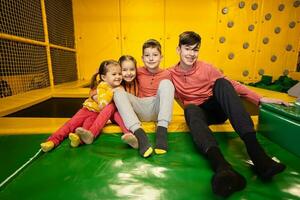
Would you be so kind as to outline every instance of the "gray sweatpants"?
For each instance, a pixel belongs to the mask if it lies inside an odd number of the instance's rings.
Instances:
[[[134,132],[141,127],[141,121],[153,121],[157,122],[157,126],[160,126],[168,128],[168,126],[171,120],[173,112],[174,90],[174,86],[170,80],[162,80],[159,85],[159,87],[156,96],[140,98],[135,96],[128,93],[122,89],[115,90],[114,95],[114,101],[117,108],[123,120],[125,125],[130,131]]]

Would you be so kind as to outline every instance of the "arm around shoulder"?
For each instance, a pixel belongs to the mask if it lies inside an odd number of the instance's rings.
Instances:
[[[101,109],[102,109],[112,101],[113,95],[113,89],[107,84],[103,82],[99,84],[97,88],[97,97],[100,110]]]

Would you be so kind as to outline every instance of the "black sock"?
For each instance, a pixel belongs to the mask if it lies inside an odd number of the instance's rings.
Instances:
[[[159,149],[167,151],[168,147],[167,142],[167,128],[160,126],[157,127],[156,138],[156,145],[155,149]]]
[[[285,165],[281,163],[278,163],[272,159],[272,158],[267,155],[259,143],[256,137],[256,133],[249,133],[242,137],[242,138],[245,143],[247,151],[254,165],[254,167],[253,167],[255,171],[259,176],[261,178],[264,180],[269,180],[275,175],[281,172],[285,169]]]
[[[237,191],[244,189],[246,185],[246,181],[244,177],[234,170],[232,168],[230,164],[226,161],[219,148],[217,147],[212,147],[207,151],[206,155],[215,173],[212,178],[211,182],[212,186],[212,189],[214,193],[223,197],[226,197]]]
[[[246,179],[240,174],[234,170],[229,168],[230,169],[226,169],[216,172],[211,179],[212,189],[214,193],[223,197],[227,197],[229,196],[235,192],[239,191],[245,188],[246,184]]]
[[[145,132],[142,128],[140,128],[138,129],[134,132],[134,134],[136,137],[138,141],[139,148],[139,152],[141,156],[146,157],[150,156],[152,152],[148,155],[148,152],[146,156],[145,153],[151,148],[151,144],[149,142]]]
[[[231,168],[231,165],[226,161],[219,148],[217,147],[213,147],[209,148],[206,154],[207,157],[212,167],[215,172],[226,169]]]

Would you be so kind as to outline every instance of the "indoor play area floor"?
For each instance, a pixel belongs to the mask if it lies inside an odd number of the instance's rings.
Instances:
[[[48,153],[39,152],[40,145],[48,136],[69,119],[72,115],[65,116],[66,109],[57,108],[58,103],[49,104],[50,98],[87,98],[89,88],[82,88],[83,82],[78,81],[49,88],[31,91],[27,93],[1,99],[0,115],[0,161],[0,200],[44,200],[57,199],[90,200],[136,199],[149,200],[164,200],[223,199],[212,193],[210,182],[213,174],[206,160],[196,151],[184,120],[182,109],[175,105],[173,118],[169,128],[169,152],[164,155],[153,155],[149,158],[145,159],[138,155],[138,151],[129,147],[121,141],[120,127],[113,125],[108,125],[103,129],[102,134],[92,145],[87,145],[76,148],[70,148],[68,138],[56,149]],[[237,171],[247,178],[247,187],[243,190],[232,195],[228,199],[238,200],[267,199],[300,199],[300,158],[262,136],[258,134],[259,139],[269,154],[287,165],[287,169],[282,173],[274,177],[273,182],[264,183],[251,171],[247,154],[242,142],[227,121],[225,124],[210,126],[216,137],[225,156]],[[294,99],[285,94],[268,91],[257,88],[251,88],[264,96],[275,96],[290,102]],[[153,145],[155,140],[155,123],[150,122],[142,124]],[[54,111],[64,111],[62,117],[56,114],[43,116],[45,112],[49,114],[48,106]],[[30,112],[25,111],[31,106],[39,106],[40,102],[45,102],[46,106]],[[251,115],[256,127],[258,121],[257,115]],[[68,104],[73,110],[75,106],[68,99]],[[21,115],[16,114],[8,115],[20,111]],[[25,167],[18,171],[26,163]]]
[[[209,199],[223,199],[212,193],[210,182],[212,176],[212,172],[207,162],[196,150],[188,133],[169,133],[169,152],[164,155],[153,155],[147,159],[140,157],[137,150],[131,148],[121,141],[121,134],[103,134],[91,145],[80,146],[79,148],[71,148],[67,139],[56,149],[48,153],[40,153],[21,171],[0,189],[0,200],[28,199],[32,200],[69,199],[105,199],[133,199],[158,200]],[[271,182],[262,182],[250,169],[247,154],[242,142],[235,133],[219,133],[214,133],[225,156],[237,171],[244,175],[247,181],[247,187],[242,191],[235,193],[227,199],[237,200],[242,199],[246,200],[251,199],[300,199],[300,158],[290,153],[264,137],[259,135],[259,140],[272,157],[279,160],[287,165],[286,170],[273,178]],[[2,181],[38,152],[40,143],[46,139],[48,135],[35,135],[0,135],[0,156],[1,162],[0,169],[0,180]],[[155,134],[149,132],[148,136],[154,145]]]

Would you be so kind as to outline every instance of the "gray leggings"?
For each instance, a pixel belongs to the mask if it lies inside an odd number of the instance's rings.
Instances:
[[[170,80],[162,80],[159,85],[158,90],[156,96],[140,98],[135,96],[128,93],[122,89],[117,89],[114,93],[114,101],[117,108],[123,120],[125,125],[130,131],[134,132],[141,127],[141,121],[153,121],[157,122],[157,126],[160,126],[168,128],[168,126],[171,120],[173,112],[174,90],[174,86]]]

